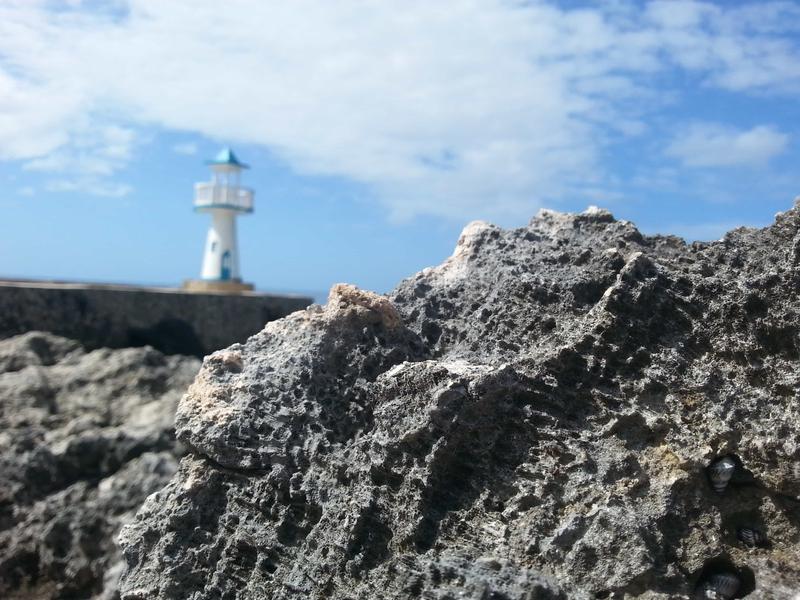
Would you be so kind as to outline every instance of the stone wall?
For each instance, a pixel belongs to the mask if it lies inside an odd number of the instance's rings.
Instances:
[[[201,356],[236,342],[241,342],[263,328],[264,324],[306,307],[313,301],[308,297],[272,295],[257,293],[199,293],[170,288],[150,288],[133,286],[21,281],[0,281],[0,339],[33,330],[47,331],[79,341],[87,348],[109,347],[113,348],[150,345],[165,353]]]

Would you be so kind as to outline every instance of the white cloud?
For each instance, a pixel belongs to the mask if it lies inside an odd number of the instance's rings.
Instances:
[[[133,129],[111,124],[99,124],[88,121],[79,127],[70,127],[68,141],[50,152],[23,164],[26,170],[50,172],[69,172],[92,176],[109,176],[127,164],[131,157],[136,139],[136,134]]]
[[[715,167],[764,166],[773,158],[785,151],[789,142],[789,136],[769,126],[761,125],[748,130],[738,130],[715,123],[695,123],[674,138],[664,151],[666,155],[680,160],[687,167]]]
[[[44,187],[47,191],[54,192],[72,192],[102,197],[117,198],[126,196],[133,190],[130,185],[109,180],[90,177],[80,177],[76,178],[57,179],[47,182]]]
[[[23,169],[58,176],[54,179],[47,180],[43,186],[46,191],[73,192],[104,197],[122,197],[133,191],[130,185],[115,181],[111,178],[121,169],[127,165],[133,154],[133,149],[137,142],[137,133],[131,128],[84,118],[70,125],[66,142],[49,152],[23,163]]]
[[[653,2],[644,11],[631,3],[610,3],[605,7],[569,11],[541,1],[521,3],[498,0],[407,1],[401,6],[352,0],[232,1],[222,11],[218,2],[132,0],[126,5],[116,0],[97,13],[77,1],[69,11],[49,12],[45,3],[14,1],[0,7],[0,159],[25,159],[29,169],[77,173],[81,182],[114,176],[132,156],[139,124],[264,145],[300,172],[345,177],[373,190],[397,218],[423,213],[494,216],[530,214],[535,206],[584,192],[598,194],[609,185],[603,167],[605,148],[617,138],[646,133],[649,112],[658,108],[670,90],[648,90],[643,79],[679,65],[710,85],[732,90],[783,93],[800,90],[800,62],[797,41],[788,34],[797,6],[784,2],[753,4],[741,9],[696,2]],[[745,148],[775,144],[775,131],[741,142]]]
[[[60,94],[52,89],[53,95],[43,93],[45,86],[27,82],[21,78],[15,77],[0,68],[0,159],[22,159],[40,155],[51,151],[66,143],[69,138],[68,123],[83,107],[79,97],[69,97],[68,93]],[[52,101],[54,97],[60,98],[57,102]],[[0,24],[0,32],[4,26]]]
[[[180,143],[173,145],[172,149],[176,154],[187,155],[193,155],[197,154],[198,150],[197,144],[190,142],[186,142],[184,143]]]
[[[797,93],[800,89],[800,66],[796,34],[800,29],[800,5],[790,2],[757,2],[740,6],[678,0],[660,0],[649,4],[645,12],[655,25],[658,42],[667,57],[683,68],[705,73],[707,84],[733,91]]]
[[[722,12],[720,8],[708,2],[697,2],[689,0],[661,0],[649,3],[645,9],[646,18],[663,28],[668,29],[697,28],[710,19],[718,18]]]

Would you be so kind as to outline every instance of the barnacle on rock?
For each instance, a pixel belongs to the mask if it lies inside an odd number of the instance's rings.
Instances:
[[[705,581],[701,583],[698,596],[698,600],[729,600],[735,597],[741,587],[741,581],[738,575],[728,572],[711,574]]]
[[[745,545],[751,547],[763,546],[767,541],[766,535],[761,530],[751,527],[741,527],[737,529],[737,538]]]
[[[718,493],[724,492],[728,485],[736,469],[736,463],[730,456],[725,456],[714,461],[708,468],[709,479],[714,490]]]

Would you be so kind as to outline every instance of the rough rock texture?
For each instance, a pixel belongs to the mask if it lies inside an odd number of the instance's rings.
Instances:
[[[209,356],[177,412],[177,436],[191,451],[169,484],[149,498],[120,536],[126,566],[121,585],[123,600],[301,598],[551,599],[724,597],[701,589],[718,574],[735,573],[740,587],[735,597],[795,599],[800,583],[800,205],[763,230],[737,229],[718,242],[687,244],[675,237],[643,237],[634,226],[594,207],[581,214],[540,213],[527,227],[507,231],[481,222],[467,226],[452,258],[405,281],[387,299],[346,285],[334,286],[328,302],[272,323],[248,341]],[[738,467],[724,493],[713,492],[706,468],[716,457],[732,455]],[[738,527],[762,529],[769,542],[749,549],[736,537]]]
[[[167,357],[150,348],[84,352],[76,342],[44,333],[34,332],[0,341],[0,598],[38,599],[115,598],[117,581],[122,565],[115,539],[123,522],[130,520],[143,500],[166,483],[175,472],[181,450],[174,438],[173,419],[177,402],[199,368],[200,360],[175,356]]]

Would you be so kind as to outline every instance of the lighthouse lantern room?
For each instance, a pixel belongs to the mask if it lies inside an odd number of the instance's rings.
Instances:
[[[207,162],[212,170],[212,179],[208,182],[197,183],[195,187],[194,208],[196,212],[209,213],[211,217],[211,224],[207,234],[200,280],[190,280],[185,283],[185,288],[197,291],[243,291],[252,290],[253,286],[242,282],[240,273],[236,224],[236,217],[240,214],[245,214],[253,212],[254,191],[240,185],[241,171],[250,167],[240,161],[230,148],[224,148],[214,159]]]

